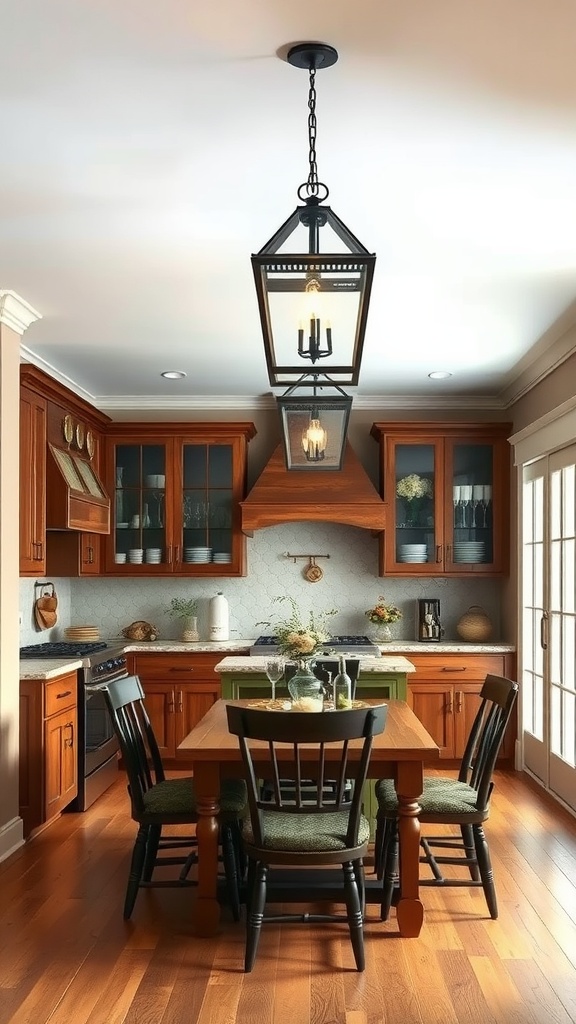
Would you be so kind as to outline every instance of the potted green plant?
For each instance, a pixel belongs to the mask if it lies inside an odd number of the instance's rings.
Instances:
[[[183,620],[183,627],[182,640],[185,642],[195,642],[200,640],[200,636],[197,627],[197,619],[196,615],[198,602],[197,599],[192,598],[188,599],[173,598],[168,609],[168,614]]]

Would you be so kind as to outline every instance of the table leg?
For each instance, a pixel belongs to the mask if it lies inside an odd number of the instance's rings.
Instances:
[[[399,804],[398,827],[399,831],[400,883],[400,896],[396,907],[398,926],[401,935],[405,937],[417,937],[420,933],[423,921],[423,906],[419,896],[420,823],[418,816],[420,809],[418,800],[423,788],[423,765],[416,762],[407,762],[398,764],[398,775],[396,787]]]
[[[219,828],[218,823],[220,779],[218,766],[203,763],[194,765],[194,782],[196,790],[199,816],[196,831],[198,843],[198,884],[194,915],[194,925],[196,933],[201,936],[211,936],[217,932],[220,919],[220,907],[217,896]]]

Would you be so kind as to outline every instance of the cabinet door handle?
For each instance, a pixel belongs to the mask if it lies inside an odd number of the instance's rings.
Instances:
[[[68,722],[64,727],[65,730],[68,729],[70,730],[70,738],[68,739],[64,738],[64,746],[67,746],[71,748],[74,746],[74,726],[73,722]]]
[[[62,699],[71,695],[72,691],[71,690],[67,690],[67,691],[60,693],[57,694],[57,700]]]
[[[456,691],[456,713],[461,713],[463,705],[463,695],[462,691]]]
[[[436,563],[441,563],[442,559],[442,546],[437,544],[436,549]]]
[[[171,672],[185,672],[187,673],[194,672],[194,668],[192,667],[172,667],[168,670]]]
[[[451,545],[447,545],[446,548],[446,561],[449,562],[451,561]]]
[[[179,691],[178,692],[178,712],[181,713],[183,712],[183,691],[181,690]]]
[[[466,671],[466,667],[452,667],[442,666],[442,672],[449,673],[458,673]]]
[[[169,546],[168,544],[167,557],[167,562],[170,566],[172,563],[172,544],[170,544]]]
[[[93,564],[94,562],[94,550],[92,546],[88,546],[88,564]]]
[[[175,694],[173,690],[172,689],[168,703],[168,710],[170,714],[173,714],[175,710]]]
[[[176,564],[180,563],[180,548],[178,544],[175,548],[175,562]]]
[[[453,712],[453,697],[454,696],[450,695],[447,702],[446,709],[446,713],[448,714],[452,714]]]
[[[541,618],[540,627],[540,643],[543,650],[548,650],[548,613],[544,611]]]

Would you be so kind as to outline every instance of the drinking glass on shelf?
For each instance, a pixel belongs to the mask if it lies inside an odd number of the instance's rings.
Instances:
[[[483,485],[482,509],[483,513],[483,526],[486,527],[488,523],[488,509],[492,499],[492,485]]]
[[[266,674],[271,684],[271,698],[273,702],[275,700],[276,684],[284,674],[284,660],[280,655],[266,659],[265,669]]]

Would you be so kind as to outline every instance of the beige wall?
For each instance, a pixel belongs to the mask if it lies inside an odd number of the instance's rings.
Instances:
[[[576,354],[574,354],[509,408],[506,418],[512,420],[514,432],[520,431],[546,414],[551,412],[576,394]],[[518,540],[519,532],[518,509],[518,495],[520,479],[520,469],[513,467],[511,475],[511,508],[512,512],[511,533],[511,574],[505,585],[502,603],[502,621],[504,634],[511,637],[518,631]],[[521,637],[516,635],[516,647],[520,649]]]
[[[515,432],[524,428],[572,397],[576,394],[576,352],[518,401],[510,407],[510,418],[513,422]]]
[[[22,843],[22,822],[19,817],[18,790],[19,713],[19,505],[19,384],[20,336],[13,330],[0,322],[0,769],[0,860]]]

